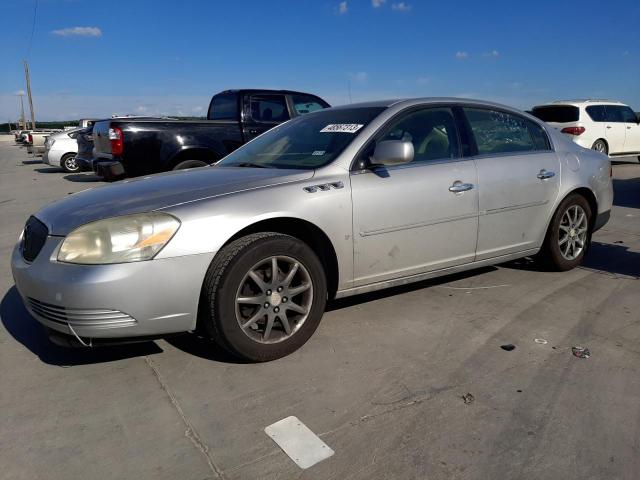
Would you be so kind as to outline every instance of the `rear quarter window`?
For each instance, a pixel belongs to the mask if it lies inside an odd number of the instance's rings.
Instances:
[[[579,119],[579,108],[574,106],[545,106],[535,107],[532,112],[532,114],[544,122],[561,123],[577,122]]]
[[[586,107],[586,111],[589,116],[593,121],[598,122],[606,122],[606,110],[604,105],[594,105]]]
[[[208,120],[237,120],[239,116],[238,101],[237,95],[234,93],[224,93],[215,96],[212,100],[208,114]]]

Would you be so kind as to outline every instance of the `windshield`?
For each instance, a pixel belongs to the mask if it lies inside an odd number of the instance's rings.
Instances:
[[[298,169],[314,169],[329,164],[345,149],[362,129],[385,109],[381,107],[358,107],[330,110],[324,110],[298,117],[271,130],[230,154],[216,165],[222,167],[244,167]]]

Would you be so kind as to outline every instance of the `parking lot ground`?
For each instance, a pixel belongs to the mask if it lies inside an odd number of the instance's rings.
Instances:
[[[314,337],[301,350],[286,358],[266,364],[238,364],[202,340],[187,336],[143,344],[88,350],[66,350],[49,344],[35,320],[24,309],[11,279],[9,255],[26,218],[45,204],[74,192],[103,185],[90,174],[66,175],[31,158],[11,140],[0,142],[0,299],[0,462],[3,479],[149,478],[158,479],[549,479],[554,478],[637,479],[640,465],[640,165],[636,161],[614,165],[616,199],[611,221],[597,234],[584,266],[566,273],[543,272],[526,260],[333,302]],[[306,470],[299,469],[263,431],[266,426],[294,414],[335,451],[335,455]],[[583,360],[572,355],[571,346],[588,346],[592,357]],[[503,343],[516,345],[511,352],[500,348]],[[467,404],[462,397],[468,393],[474,398]]]

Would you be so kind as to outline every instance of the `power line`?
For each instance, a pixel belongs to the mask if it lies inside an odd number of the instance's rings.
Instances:
[[[33,17],[32,28],[29,43],[28,45],[27,58],[29,58],[31,52],[34,33],[35,32],[36,20],[38,4],[38,0],[35,0]]]

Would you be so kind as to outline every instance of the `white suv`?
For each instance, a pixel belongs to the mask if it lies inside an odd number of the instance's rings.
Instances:
[[[640,155],[640,120],[634,111],[628,106],[619,102],[602,100],[578,100],[576,101],[559,101],[534,107],[532,113],[537,117],[572,138],[574,142],[581,146],[599,151],[612,157],[636,155]]]

